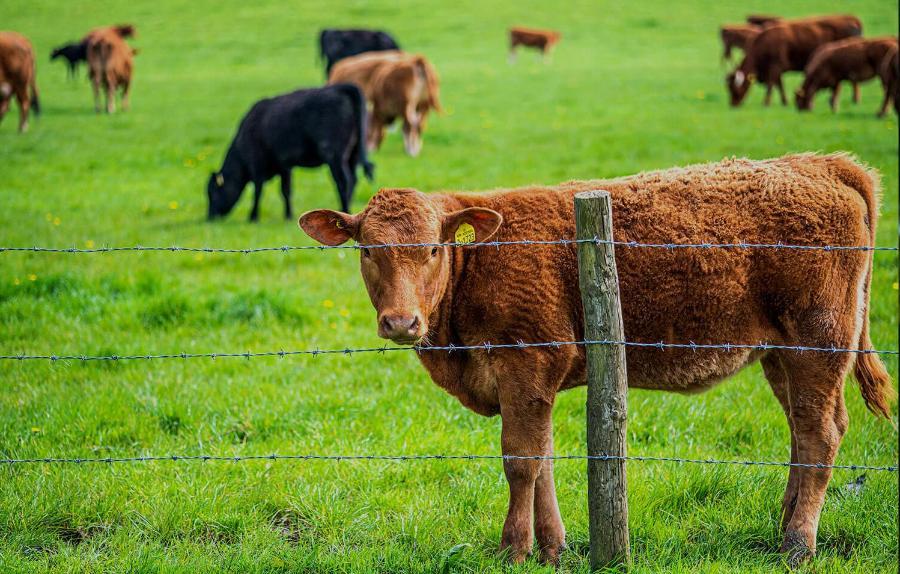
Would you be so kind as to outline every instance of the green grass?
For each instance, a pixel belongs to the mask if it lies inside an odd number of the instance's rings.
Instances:
[[[822,94],[813,113],[762,107],[759,87],[740,110],[728,109],[715,27],[752,11],[796,15],[848,10],[845,4],[801,1],[675,4],[653,0],[637,3],[463,2],[352,2],[114,1],[95,7],[76,2],[6,0],[2,26],[28,34],[38,51],[38,78],[45,111],[26,136],[15,135],[15,114],[0,125],[0,245],[182,245],[236,247],[309,243],[293,222],[283,222],[277,180],[267,186],[259,225],[247,224],[248,196],[226,222],[205,224],[205,177],[219,163],[242,114],[260,97],[322,82],[315,54],[315,35],[322,26],[383,25],[408,49],[427,53],[441,74],[446,115],[430,120],[421,158],[408,159],[395,132],[376,155],[378,186],[472,189],[612,176],[735,155],[762,158],[806,150],[850,150],[883,173],[885,194],[878,243],[897,245],[898,121],[873,117],[882,93],[876,81],[864,86],[862,105],[852,106],[846,89],[839,115],[831,115]],[[332,462],[166,463],[83,466],[15,466],[0,468],[0,570],[42,572],[437,572],[541,571],[536,561],[511,569],[496,554],[508,492],[497,462]],[[125,456],[147,453],[497,453],[500,420],[477,417],[435,386],[410,353],[381,356],[92,363],[8,363],[0,366],[0,457]],[[296,252],[247,255],[139,254],[78,255],[0,254],[0,353],[208,352],[378,345],[373,314],[351,253]],[[786,471],[635,462],[628,467],[635,572],[763,572],[782,569],[777,522]],[[630,392],[629,447],[632,454],[783,460],[788,457],[788,427],[757,366],[703,396],[688,396],[636,391]],[[871,472],[859,497],[842,490],[858,473],[838,470],[821,520],[819,554],[806,572],[896,572],[898,556],[897,475]],[[132,112],[96,117],[87,81],[67,82],[64,65],[46,61],[51,48],[97,25],[133,21],[139,30]],[[899,439],[895,427],[868,414],[853,383],[846,386],[851,423],[838,463],[897,464]],[[556,483],[570,546],[562,569],[586,573],[587,527],[584,463],[559,463]],[[876,347],[897,349],[897,257],[878,254],[871,313]],[[559,28],[565,34],[549,66],[529,52],[507,66],[504,29],[515,23]],[[561,394],[554,415],[558,453],[584,453],[584,388]],[[322,169],[294,172],[297,211],[338,205],[329,175]],[[897,3],[871,0],[852,4],[871,35],[897,32]],[[354,206],[362,207],[377,187],[362,182]],[[896,381],[897,360],[887,361]]]

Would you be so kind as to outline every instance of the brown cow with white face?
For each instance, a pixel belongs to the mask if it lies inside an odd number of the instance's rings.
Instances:
[[[299,223],[305,232],[323,244],[336,246],[352,239],[362,245],[427,243],[573,239],[574,233],[573,194],[603,188],[612,195],[615,240],[661,243],[737,242],[872,246],[877,214],[877,176],[844,155],[801,154],[765,161],[731,160],[616,179],[478,193],[423,193],[408,189],[382,189],[358,215],[320,209],[302,215]],[[616,248],[625,338],[634,342],[760,343],[870,349],[868,312],[872,253],[858,250],[668,249]],[[582,340],[585,334],[574,245],[519,247],[418,246],[361,248],[361,272],[376,312],[378,335],[399,343],[449,346]],[[867,405],[875,412],[889,417],[890,378],[876,355],[785,351],[626,348],[628,383],[631,387],[689,393],[706,390],[751,363],[761,361],[767,380],[786,413],[791,431],[791,460],[796,463],[832,465],[848,422],[843,393],[845,377],[853,370]],[[586,383],[585,350],[582,346],[434,352],[421,347],[417,355],[435,382],[477,413],[502,416],[501,446],[504,455],[550,455],[553,451],[551,412],[557,392]],[[501,545],[517,563],[525,559],[536,536],[542,560],[556,564],[566,536],[557,505],[550,460],[506,459],[503,464],[511,493]],[[818,522],[831,470],[792,466],[783,502],[784,553],[795,563],[814,552]]]

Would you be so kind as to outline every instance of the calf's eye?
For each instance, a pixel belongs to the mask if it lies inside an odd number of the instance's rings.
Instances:
[[[370,252],[368,248],[363,248],[362,250],[363,256],[367,258],[370,257]]]
[[[431,254],[432,257],[436,257],[438,252],[438,248],[437,247],[433,247]]]

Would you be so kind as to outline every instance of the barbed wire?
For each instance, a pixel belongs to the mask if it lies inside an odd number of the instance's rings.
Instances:
[[[79,464],[106,463],[204,461],[239,462],[268,460],[275,461],[392,461],[399,462],[437,460],[469,460],[473,461],[494,460],[542,460],[565,461],[577,460],[649,462],[670,462],[674,463],[774,467],[792,467],[822,469],[855,470],[898,472],[898,466],[884,466],[853,464],[838,465],[834,464],[718,459],[702,459],[658,456],[616,455],[501,455],[479,454],[459,455],[443,454],[407,455],[335,455],[301,454],[289,455],[270,454],[266,455],[156,455],[124,457],[72,458],[10,458],[0,459],[0,465],[53,463],[64,464],[70,463]]]
[[[601,245],[611,245],[630,248],[690,249],[760,249],[818,251],[847,251],[898,252],[900,248],[892,246],[835,245],[804,245],[777,243],[772,244],[743,242],[723,243],[647,243],[632,241],[603,240],[595,237],[590,239],[532,240],[490,241],[475,243],[390,243],[362,245],[358,244],[294,246],[282,246],[247,248],[229,248],[166,246],[108,246],[92,248],[60,248],[35,246],[31,247],[18,246],[0,247],[0,252],[71,253],[83,254],[121,252],[177,252],[246,254],[266,252],[284,252],[314,250],[357,250],[368,249],[432,247],[473,247],[533,246],[568,245],[590,243]]]
[[[581,340],[579,341],[523,342],[495,344],[489,342],[473,345],[420,346],[388,346],[363,348],[286,350],[257,352],[191,353],[145,354],[117,355],[65,355],[61,354],[43,355],[0,355],[0,360],[47,360],[52,362],[69,360],[88,361],[115,361],[163,359],[228,358],[285,357],[303,355],[315,356],[322,355],[351,355],[359,353],[381,353],[401,351],[432,352],[445,351],[449,353],[457,351],[483,350],[487,352],[504,349],[555,348],[566,346],[615,345],[630,347],[661,350],[670,349],[685,349],[693,351],[710,350],[724,350],[728,352],[743,350],[757,350],[768,351],[777,350],[801,352],[900,355],[900,350],[859,349],[770,344],[766,343],[752,344],[741,344],[729,343],[715,344],[648,342],[639,342],[620,340]]]

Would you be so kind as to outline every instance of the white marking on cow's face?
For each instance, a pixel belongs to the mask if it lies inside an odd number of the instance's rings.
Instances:
[[[734,78],[736,87],[741,87],[745,81],[745,77],[744,73],[740,70],[738,70],[735,74]]]

